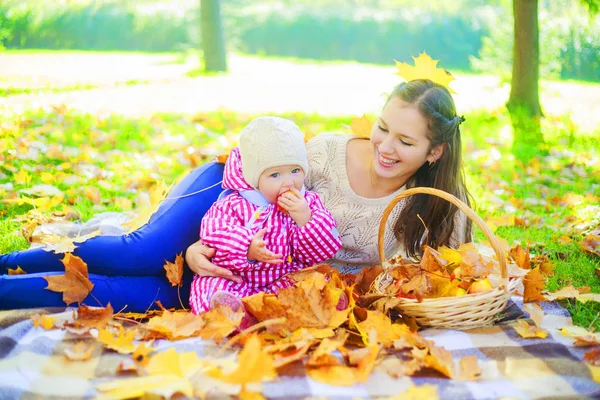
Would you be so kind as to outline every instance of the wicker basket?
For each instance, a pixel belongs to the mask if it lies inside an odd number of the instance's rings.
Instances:
[[[466,204],[449,193],[437,189],[420,187],[406,190],[394,198],[384,211],[380,224],[378,236],[378,244],[381,263],[384,264],[386,260],[384,246],[384,235],[386,228],[386,222],[395,205],[402,199],[417,194],[424,194],[435,195],[452,203],[467,215],[474,223],[480,227],[490,243],[495,253],[500,265],[502,284],[487,292],[470,294],[462,296],[425,299],[421,302],[413,299],[394,298],[395,309],[405,316],[414,317],[419,325],[423,326],[459,329],[468,329],[491,324],[497,319],[497,315],[504,309],[512,294],[518,285],[518,279],[509,281],[505,253],[496,237],[481,218]],[[374,283],[391,282],[391,277],[384,271]],[[385,294],[381,285],[374,284],[371,289],[372,293]]]

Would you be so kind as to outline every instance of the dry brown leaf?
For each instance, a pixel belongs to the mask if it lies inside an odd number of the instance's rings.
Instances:
[[[580,246],[586,253],[597,255],[595,256],[600,256],[600,234],[595,234],[597,233],[592,232],[585,237],[580,244]]]
[[[256,293],[257,294],[243,298],[242,301],[247,312],[253,315],[259,322],[286,316],[286,310],[281,304],[278,298],[273,294],[267,294],[263,292]],[[280,324],[278,325],[271,325],[267,326],[267,331],[273,333],[282,331],[286,327]]]
[[[521,319],[517,320],[517,324],[514,328],[519,335],[524,338],[545,338],[549,335],[547,331],[534,325],[531,325]]]
[[[77,310],[77,318],[72,322],[64,324],[69,331],[80,334],[88,331],[93,328],[102,329],[112,320],[113,314],[113,309],[109,302],[106,308],[89,307],[81,304]]]
[[[548,301],[552,301],[559,300],[567,298],[576,298],[580,295],[580,291],[571,285],[563,288],[556,292],[544,292],[544,296]]]
[[[70,253],[66,253],[64,257],[61,261],[65,266],[65,274],[61,275],[49,276],[42,277],[49,283],[46,289],[63,293],[63,300],[68,306],[76,301],[79,305],[85,299],[94,286],[89,280],[88,275],[87,264],[81,258],[74,256]]]
[[[177,286],[181,287],[182,283],[183,270],[183,266],[184,260],[181,252],[176,257],[174,264],[165,260],[164,268],[166,272],[167,279],[168,279],[172,286]]]
[[[383,266],[377,265],[370,268],[363,268],[359,273],[356,278],[355,285],[355,292],[360,295],[368,293],[371,286],[373,282],[383,271]]]
[[[19,266],[17,266],[17,269],[12,269],[8,268],[8,275],[21,275],[28,274]]]
[[[597,366],[600,366],[600,346],[596,346],[591,350],[585,353],[583,359],[585,361],[589,364]]]
[[[510,254],[519,267],[523,269],[531,269],[530,256],[529,252],[529,248],[523,249],[519,243],[518,245],[510,249]]]
[[[524,303],[531,302],[545,301],[546,300],[542,293],[544,289],[545,283],[545,279],[542,275],[539,268],[539,267],[531,270],[523,279],[524,291],[523,299]]]
[[[93,344],[90,344],[83,341],[79,341],[74,345],[72,349],[68,348],[64,350],[64,353],[67,358],[72,361],[85,361],[91,358],[94,351],[94,347]]]
[[[349,308],[341,311],[336,308],[343,291],[335,287],[331,281],[325,281],[325,276],[314,271],[296,286],[280,290],[277,296],[282,306],[286,309],[287,317],[287,329],[293,331],[301,327],[310,328],[335,328],[339,326],[347,320]]]
[[[477,356],[465,356],[460,359],[460,371],[459,380],[468,381],[475,381],[480,380],[482,376],[482,372],[478,364]]]

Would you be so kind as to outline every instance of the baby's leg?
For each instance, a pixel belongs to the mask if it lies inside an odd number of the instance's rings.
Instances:
[[[240,299],[247,294],[248,289],[245,283],[238,283],[219,277],[205,277],[195,276],[190,291],[190,306],[193,313],[200,314],[211,309],[212,300],[215,294],[223,298],[222,293],[226,293],[235,298]],[[238,304],[241,305],[241,299]]]
[[[142,313],[150,309],[157,309],[156,301],[160,301],[165,308],[181,308],[180,298],[186,308],[189,294],[189,279],[178,291],[178,287],[172,287],[166,278],[157,276],[141,277],[109,277],[90,274],[89,279],[95,285],[83,303],[90,306],[106,306],[109,302],[116,312],[122,310]],[[57,272],[47,272],[38,274],[16,275],[6,275],[0,276],[0,309],[9,309],[43,307],[66,307],[62,293],[45,289],[49,283],[42,277],[61,274]],[[78,306],[74,302],[71,306]]]
[[[211,162],[194,170],[170,192],[167,198],[174,198],[211,187],[203,192],[174,200],[165,200],[147,224],[136,231],[126,235],[114,236],[100,236],[79,244],[73,253],[87,262],[89,273],[111,276],[135,276],[164,275],[163,266],[166,260],[173,262],[177,254],[181,253],[185,254],[187,247],[198,240],[201,219],[209,208],[216,200],[222,189],[219,183],[222,179],[224,165]],[[8,269],[15,269],[19,266],[28,273],[52,271],[64,271],[64,266],[60,261],[64,255],[59,255],[36,248],[0,256],[0,274],[6,274]]]

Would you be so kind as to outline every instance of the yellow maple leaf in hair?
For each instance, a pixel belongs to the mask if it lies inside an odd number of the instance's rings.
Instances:
[[[370,138],[371,131],[372,129],[373,123],[367,116],[363,114],[362,118],[353,118],[351,122],[350,127],[353,133],[362,138]]]
[[[412,66],[407,63],[395,61],[397,69],[396,74],[407,81],[411,81],[417,79],[427,79],[444,86],[452,93],[456,93],[449,87],[449,83],[456,79],[447,71],[446,69],[436,67],[439,60],[433,60],[426,52],[422,52],[417,58],[413,57],[416,65]]]

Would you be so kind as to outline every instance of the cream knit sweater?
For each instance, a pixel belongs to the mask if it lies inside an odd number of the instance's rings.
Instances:
[[[378,230],[383,211],[395,196],[405,190],[405,186],[383,198],[367,198],[357,195],[350,186],[346,167],[346,153],[348,141],[357,137],[349,134],[337,134],[323,133],[307,142],[307,150],[309,161],[309,174],[306,179],[307,189],[318,192],[325,206],[335,218],[342,241],[342,247],[329,262],[343,273],[358,273],[362,268],[380,264],[377,246]],[[387,258],[403,250],[403,246],[395,239],[392,228],[405,204],[404,198],[396,206],[388,218],[385,239],[385,250]],[[456,228],[451,243],[454,246],[464,242],[466,217],[459,211],[455,224]]]

